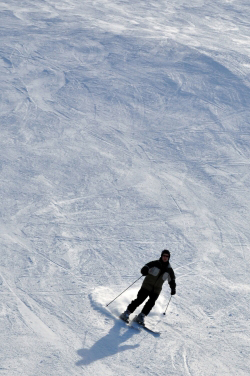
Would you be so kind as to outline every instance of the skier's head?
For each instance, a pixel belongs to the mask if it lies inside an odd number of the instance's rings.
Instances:
[[[170,257],[170,251],[165,249],[165,250],[162,251],[161,256],[161,260],[165,262],[168,261],[169,261]]]

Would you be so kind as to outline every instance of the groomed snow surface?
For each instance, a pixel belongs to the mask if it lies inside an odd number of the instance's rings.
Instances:
[[[250,6],[247,0],[175,0],[171,1],[155,0],[0,0],[0,197],[1,201],[0,222],[0,374],[4,376],[62,376],[66,375],[111,376],[248,376],[250,372],[250,257],[249,252],[250,224]],[[141,267],[147,262],[159,258],[163,248],[171,250],[171,263],[176,273],[177,293],[171,300],[165,317],[163,313],[171,296],[167,283],[146,322],[162,333],[159,338],[129,328],[117,316],[135,296],[141,284],[142,278],[110,305],[105,306],[139,277]]]

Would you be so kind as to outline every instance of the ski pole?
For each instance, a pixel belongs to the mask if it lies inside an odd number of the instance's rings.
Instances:
[[[166,312],[170,303],[172,296],[173,295],[170,295],[170,299],[169,300],[166,308],[164,313],[162,314],[165,315],[166,315]]]
[[[134,284],[141,278],[143,277],[143,275],[141,276],[129,286],[123,291],[115,298],[106,305],[106,308],[108,306],[114,301],[121,295],[126,291]]]

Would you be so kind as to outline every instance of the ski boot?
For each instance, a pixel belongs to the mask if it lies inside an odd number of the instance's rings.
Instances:
[[[121,319],[127,323],[129,323],[129,317],[131,313],[129,313],[131,312],[127,310],[120,315],[120,319]]]
[[[136,321],[139,325],[144,326],[145,326],[145,320],[144,322],[145,316],[145,314],[141,313],[139,315],[135,317],[135,323]]]

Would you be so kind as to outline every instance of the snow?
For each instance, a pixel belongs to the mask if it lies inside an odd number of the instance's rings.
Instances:
[[[1,375],[22,376],[58,375],[159,376],[245,376],[250,374],[249,352],[250,348],[250,278],[249,274],[250,206],[250,130],[250,27],[249,4],[246,0],[196,1],[177,0],[171,1],[85,0],[2,0],[0,4],[0,196],[1,200],[0,223],[0,329]],[[116,317],[137,294],[142,278],[107,307],[108,303],[140,277],[140,269],[147,262],[158,258],[163,248],[171,250],[171,263],[177,277],[177,294],[172,297],[165,317],[163,313],[171,295],[166,284],[156,305],[147,318],[147,322],[162,334],[159,338],[129,328]]]

